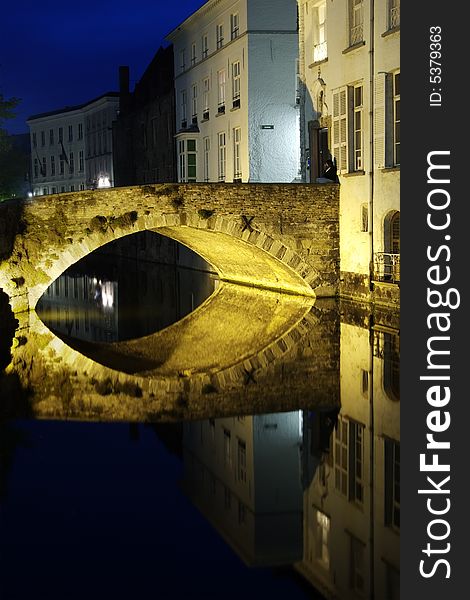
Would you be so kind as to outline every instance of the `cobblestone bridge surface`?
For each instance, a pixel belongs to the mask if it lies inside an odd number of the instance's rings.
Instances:
[[[339,193],[337,185],[227,184],[163,184],[157,185],[92,191],[36,197],[26,201],[0,203],[0,287],[9,297],[14,313],[33,308],[44,291],[64,270],[94,250],[117,238],[145,230],[155,230],[185,244],[212,264],[222,280],[280,291],[313,296],[334,296],[338,288],[339,264]]]

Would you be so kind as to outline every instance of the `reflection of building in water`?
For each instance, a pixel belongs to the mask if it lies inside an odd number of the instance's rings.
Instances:
[[[263,566],[289,564],[300,559],[302,555],[302,492],[300,476],[301,431],[302,425],[301,411],[295,412],[213,420],[201,422],[185,423],[183,433],[184,478],[183,487],[190,498],[243,560],[250,566],[259,565]]]
[[[136,250],[150,239],[152,251],[149,256],[156,258],[159,246],[163,264],[158,264],[155,260],[137,261],[124,258],[129,241],[117,246],[118,255],[112,257],[109,253],[91,255],[64,273],[48,288],[38,304],[38,313],[43,321],[54,330],[71,337],[87,341],[106,342],[137,338],[165,328],[188,314],[210,296],[217,284],[217,276],[207,270],[207,263],[188,249],[156,234],[136,237],[128,248]]]
[[[308,484],[304,493],[304,553],[302,562],[296,563],[296,568],[327,598],[368,598],[399,599],[400,462],[399,393],[399,337],[396,330],[376,327],[370,333],[368,328],[343,322],[341,326],[341,410],[331,436],[325,440],[325,421],[331,419],[331,415],[309,414],[304,431],[304,483]],[[305,472],[313,474],[310,478],[305,479]]]
[[[118,307],[118,282],[85,275],[75,275],[63,274],[52,283],[42,297],[38,306],[38,312],[50,328],[68,336],[90,341],[97,341],[112,342],[119,339]]]

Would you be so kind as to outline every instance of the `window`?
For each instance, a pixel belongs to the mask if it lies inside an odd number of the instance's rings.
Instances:
[[[362,130],[363,108],[363,90],[362,85],[354,86],[353,93],[353,120],[354,132],[353,136],[354,170],[357,171],[363,170],[363,134]]]
[[[184,49],[180,51],[180,70],[183,71],[185,70],[185,51]]]
[[[83,138],[83,125],[84,124],[80,123],[78,125],[78,140],[82,140]]]
[[[363,40],[363,4],[362,0],[349,0],[350,4],[350,38],[349,40],[350,46],[361,43]]]
[[[70,152],[69,155],[69,173],[72,174],[74,173],[74,156],[73,152]]]
[[[203,119],[207,120],[209,117],[210,92],[210,79],[211,78],[207,77],[203,80]]]
[[[223,46],[224,34],[223,28],[223,24],[218,24],[216,27],[216,45],[217,49],[221,48]]]
[[[42,162],[41,173],[42,177],[46,177],[47,173],[46,157],[44,157],[42,158]]]
[[[393,124],[394,122],[393,131],[393,143],[394,153],[393,157],[394,165],[400,165],[400,73],[395,73],[393,76]]]
[[[41,131],[41,146],[45,146],[46,144],[46,133],[43,131]]]
[[[345,86],[333,92],[332,139],[332,153],[339,173],[344,173],[364,170],[363,157],[363,117],[364,113],[363,100],[363,87],[361,83],[353,86]]]
[[[51,176],[54,176],[55,174],[55,156],[51,156],[50,158]]]
[[[338,425],[334,432],[334,459],[335,487],[342,495],[347,497],[351,501],[362,505],[364,498],[364,475],[363,471],[364,435],[364,427],[362,424],[345,419],[341,417],[338,420]]]
[[[237,13],[233,13],[235,14],[231,14],[230,18],[231,32],[231,40],[233,40],[237,38],[239,34],[239,14]]]
[[[48,187],[44,187],[42,190],[42,195],[48,195]]]
[[[36,148],[37,146],[37,136],[35,132],[33,132],[32,135],[32,142],[33,148]]]
[[[231,464],[231,435],[229,430],[225,429],[223,430],[224,440],[224,464],[228,466],[232,465]]]
[[[202,59],[203,59],[207,58],[208,54],[208,36],[209,35],[205,34],[202,36],[201,43],[201,51]]]
[[[226,136],[225,132],[218,133],[218,177],[219,181],[224,181],[226,172]]]
[[[365,592],[365,545],[359,540],[352,536],[350,536],[350,588],[361,595]]]
[[[316,544],[315,554],[318,561],[321,563],[324,568],[329,569],[329,542],[330,522],[330,518],[325,514],[319,510],[315,510],[316,516],[315,524],[316,534],[315,538]]]
[[[241,129],[242,128],[238,127],[233,129],[233,141],[234,149],[233,153],[234,159],[234,181],[241,181],[242,177],[241,166],[241,154],[240,150],[241,136]]]
[[[39,162],[37,158],[34,158],[34,177],[37,178],[39,173]]]
[[[332,118],[333,138],[333,154],[337,167],[339,173],[347,172],[348,168],[348,146],[347,142],[348,126],[347,101],[348,91],[346,86],[333,93],[333,114]]]
[[[225,113],[226,88],[226,73],[225,69],[218,72],[218,113]]]
[[[210,180],[210,139],[209,137],[205,137],[203,140],[204,162],[204,181],[207,182]]]
[[[79,172],[83,172],[84,170],[84,152],[85,151],[81,150],[79,152]]]
[[[51,191],[52,194],[56,194],[57,192],[57,188],[54,186],[52,186]]]
[[[238,461],[237,472],[238,480],[246,484],[247,477],[246,464],[246,446],[245,442],[239,439],[238,442]]]
[[[74,126],[70,125],[68,127],[68,142],[73,141],[73,127]]]
[[[196,44],[194,41],[191,46],[191,66],[193,66],[195,65],[197,61],[196,52]]]
[[[49,145],[53,145],[54,143],[54,130],[52,129],[50,129],[49,134]]]
[[[59,142],[62,142],[63,140],[63,128],[61,127],[59,127],[58,132],[58,138]]]
[[[369,213],[368,209],[368,205],[369,204],[365,203],[361,205],[361,232],[368,232],[368,213]]]
[[[192,106],[192,122],[193,124],[197,124],[197,111],[198,113],[197,104],[197,86],[196,84],[192,86],[192,100],[191,98]]]
[[[313,15],[313,61],[316,62],[321,61],[327,58],[326,24],[326,1],[324,0],[314,8]]]
[[[232,88],[233,108],[240,108],[240,62],[238,61],[232,64]]]
[[[84,183],[80,183],[80,188],[78,188],[82,191],[85,190],[85,185]]]
[[[62,158],[66,155],[62,154],[61,154],[59,163],[60,173],[62,175],[64,174],[65,164],[64,158]],[[65,187],[64,190],[62,191],[65,191]]]
[[[178,182],[196,182],[196,140],[194,139],[178,140]]]
[[[385,472],[385,525],[389,526],[396,529],[400,529],[400,443],[385,437],[384,442]]]
[[[389,0],[389,29],[392,29],[400,27],[400,0]]]
[[[383,384],[384,390],[387,396],[391,401],[398,402],[400,399],[400,345],[399,336],[389,333],[383,333]]]
[[[187,99],[186,90],[182,90],[180,93],[180,109],[181,123],[181,127],[184,128],[187,126]]]

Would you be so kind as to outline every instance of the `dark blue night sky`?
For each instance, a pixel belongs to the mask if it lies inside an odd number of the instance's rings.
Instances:
[[[7,98],[14,96],[22,100],[17,110],[17,118],[6,123],[9,133],[22,133],[28,130],[25,121],[31,115],[83,103],[107,91],[118,90],[118,66],[130,65],[132,87],[144,72],[160,45],[166,44],[163,37],[203,4],[206,0],[179,0],[175,2],[164,0],[82,0],[78,3],[55,0],[11,0],[2,8],[0,22],[0,91]]]

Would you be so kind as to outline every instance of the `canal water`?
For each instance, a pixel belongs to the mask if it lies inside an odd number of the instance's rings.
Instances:
[[[26,328],[0,349],[0,514],[0,598],[7,600],[33,598],[277,598],[302,599],[399,598],[400,467],[398,314],[332,300],[294,310],[274,297],[275,305],[291,311],[283,321],[277,313],[267,329],[281,341],[259,337],[245,372],[242,394],[229,390],[220,397],[206,386],[196,407],[144,417],[125,405],[115,420],[108,412],[94,413],[80,403],[80,387],[64,388],[64,403],[52,404],[51,372],[42,372],[43,384],[30,374],[35,362],[14,357],[31,342]],[[143,372],[140,363],[129,366],[128,348],[139,339],[148,352],[176,327],[208,309],[215,296],[226,290],[208,264],[185,248],[149,232],[111,245],[73,266],[52,284],[38,303],[37,314],[59,343],[106,367],[118,365],[125,373]],[[248,306],[258,306],[257,291],[243,290],[247,332],[234,341],[246,352],[245,337],[256,328]],[[231,315],[224,313],[212,327],[217,332],[229,327]],[[121,397],[111,390],[102,392],[106,400]],[[205,362],[194,356],[195,368]],[[24,394],[15,393],[20,381]],[[198,339],[193,348],[205,347]]]

